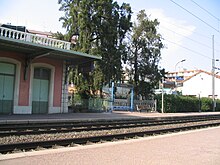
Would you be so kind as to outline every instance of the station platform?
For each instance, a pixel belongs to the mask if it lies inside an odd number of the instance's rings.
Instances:
[[[119,111],[112,111],[114,112],[98,113],[76,113],[56,114],[38,114],[18,115],[0,115],[0,124],[6,124],[27,123],[44,123],[49,122],[47,123],[54,122],[63,122],[67,121],[69,122],[74,121],[72,122],[84,121],[113,120],[131,119],[146,118],[156,118],[169,117],[184,116],[188,116],[209,115],[220,115],[220,112],[210,112],[190,113],[166,113],[150,112],[152,113],[141,112]]]
[[[184,165],[188,164],[199,165],[218,165],[220,161],[220,141],[218,137],[220,137],[220,127],[213,127],[211,128],[206,128],[197,130],[193,130],[169,134],[160,135],[156,136],[152,136],[134,139],[94,144],[90,145],[81,145],[73,147],[66,147],[54,149],[49,149],[37,151],[15,153],[13,154],[0,155],[0,164],[3,165],[55,165],[61,164],[70,165],[136,165],[134,164],[143,165]]]

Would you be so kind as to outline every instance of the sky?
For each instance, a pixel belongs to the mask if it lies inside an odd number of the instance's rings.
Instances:
[[[172,71],[191,70],[200,69],[211,72],[212,66],[213,53],[215,60],[220,59],[220,12],[219,8],[220,4],[220,0],[116,0],[121,4],[122,2],[129,3],[131,6],[133,13],[132,21],[136,21],[136,14],[141,10],[145,10],[150,19],[158,19],[159,23],[158,31],[162,36],[165,47],[162,51],[161,58],[159,65],[162,70],[163,67],[167,71]],[[34,30],[57,32],[58,31],[64,33],[67,31],[62,28],[62,23],[58,19],[65,14],[59,10],[58,0],[0,0],[0,23],[4,24],[11,23],[12,25],[25,26],[29,29]],[[214,65],[220,69],[220,61],[216,61]],[[216,72],[220,71],[216,69]],[[183,62],[179,61],[186,60]]]

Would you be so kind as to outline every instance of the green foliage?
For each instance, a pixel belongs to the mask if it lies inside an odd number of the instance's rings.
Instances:
[[[212,99],[208,98],[201,98],[201,102],[202,102],[201,106],[201,110],[204,111],[211,111],[213,109],[212,106]]]
[[[67,40],[71,40],[72,36],[78,36],[75,46],[73,48],[74,50],[92,54],[99,55],[102,57],[102,60],[97,62],[96,65],[95,70],[92,74],[95,78],[100,77],[98,82],[94,82],[95,86],[94,89],[100,88],[104,84],[110,83],[112,81],[116,82],[121,80],[123,71],[122,68],[122,60],[126,60],[127,53],[126,50],[125,37],[127,32],[130,31],[131,25],[131,8],[129,4],[124,3],[120,6],[116,1],[108,0],[59,0],[58,2],[61,6],[59,11],[63,11],[65,15],[59,19],[63,22],[63,26],[67,31]],[[83,75],[83,80],[88,79],[87,76]]]
[[[90,72],[86,73],[83,74],[79,72],[80,68],[78,65],[76,66],[70,66],[68,72],[68,83],[71,84],[73,83],[75,86],[77,90],[77,92],[80,96],[83,99],[87,99],[93,97],[97,97],[98,94],[101,94],[96,92],[99,91],[101,91],[100,86],[102,86],[102,82],[103,82],[102,78],[103,78],[102,72],[98,69],[96,69]]]
[[[213,111],[213,102],[211,98],[201,98],[202,106],[201,110],[204,111]],[[218,111],[220,111],[220,101],[218,98],[216,101],[216,106],[215,110]]]
[[[161,49],[163,48],[162,39],[161,35],[157,33],[157,28],[159,25],[158,19],[150,20],[142,9],[137,16],[137,21],[134,25],[129,48],[129,58],[128,62],[129,66],[128,71],[130,78],[130,83],[134,83],[134,89],[135,95],[140,95],[148,99],[153,92],[154,88],[161,78],[163,74],[164,70],[158,70],[158,64],[161,57]]]
[[[164,98],[164,112],[168,113],[185,112],[198,112],[199,110],[199,100],[197,98],[193,97],[188,97],[176,95],[166,95],[165,93]],[[161,109],[161,95],[156,95],[156,99],[158,100],[158,105],[157,107],[159,112]]]
[[[60,32],[55,33],[53,34],[53,38],[55,38],[61,40],[65,40],[65,35]]]
[[[220,111],[220,100],[218,98],[216,101],[216,111]]]
[[[199,101],[199,98],[195,97],[184,96],[176,95],[166,95],[165,93],[164,98],[164,109],[165,113],[170,113],[189,112],[199,112],[200,110],[203,112],[212,111],[212,99],[208,98],[201,98]],[[155,96],[155,99],[157,99],[157,109],[160,113],[161,109],[161,98],[162,98],[161,94]],[[217,100],[217,102],[216,111],[220,111],[220,100]],[[200,106],[201,104],[201,108]]]

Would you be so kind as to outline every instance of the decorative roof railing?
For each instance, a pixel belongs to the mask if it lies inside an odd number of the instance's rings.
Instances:
[[[0,36],[3,37],[9,38],[17,40],[25,41],[28,42],[42,45],[49,46],[62,49],[70,50],[70,42],[63,41],[55,39],[42,36],[40,36],[26,32],[24,32],[7,28],[1,27],[0,28]]]

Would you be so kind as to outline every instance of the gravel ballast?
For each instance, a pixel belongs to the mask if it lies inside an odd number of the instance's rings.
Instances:
[[[110,135],[126,133],[138,132],[149,131],[165,129],[180,127],[191,126],[196,125],[209,124],[220,123],[220,120],[216,120],[214,121],[210,121],[194,122],[179,124],[166,125],[142,127],[131,128],[117,129],[108,130],[90,131],[75,132],[63,133],[48,134],[32,135],[27,135],[13,136],[1,137],[0,140],[0,145],[3,144],[25,143],[28,142],[47,141],[53,140],[64,139],[69,139],[78,138],[89,137],[106,135]]]

